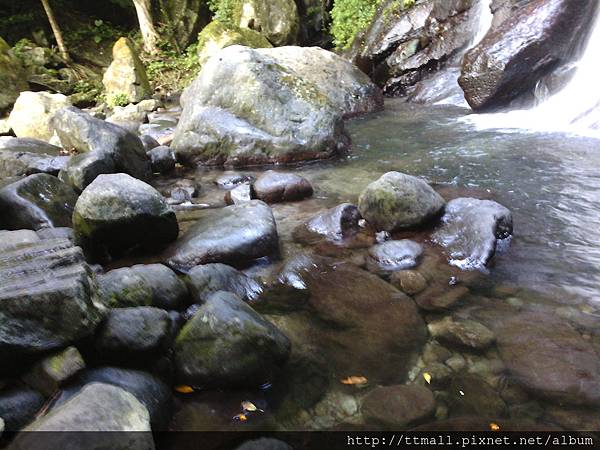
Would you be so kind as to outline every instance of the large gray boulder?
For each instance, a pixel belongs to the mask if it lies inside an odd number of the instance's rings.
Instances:
[[[269,256],[277,253],[279,248],[277,229],[274,217],[270,207],[261,201],[254,200],[247,203],[216,209],[209,209],[202,212],[194,225],[166,251],[166,262],[170,267],[183,272],[187,272],[196,265],[219,262],[240,265],[265,256]]]
[[[105,249],[110,254],[117,254],[134,249],[148,250],[161,248],[177,238],[179,230],[176,216],[160,193],[151,186],[126,174],[100,175],[83,191],[76,204],[73,215],[73,227],[78,238],[84,246],[93,250]]]
[[[445,247],[448,253],[451,263],[465,269],[479,269],[484,268],[495,254],[497,247],[503,243],[508,243],[513,231],[512,214],[507,208],[493,201],[470,198],[457,198],[447,203],[445,213],[442,219],[442,225],[433,236],[433,241]]]
[[[374,182],[370,183],[360,195],[358,205],[359,210],[363,218],[378,231],[392,231],[419,226],[431,220],[442,212],[445,202],[442,197],[433,190],[426,182],[419,178],[398,172],[388,172]]]
[[[533,0],[526,3],[496,28],[489,32],[482,41],[465,55],[459,83],[463,90],[468,103],[474,110],[483,110],[507,106],[514,100],[527,93],[532,93],[541,78],[577,57],[580,46],[587,38],[598,7],[597,0],[583,0],[576,2],[568,0]]]
[[[271,379],[278,368],[286,362],[291,351],[290,341],[277,327],[266,320],[234,294],[221,291],[209,296],[186,325],[182,328],[175,342],[175,362],[178,380],[183,383],[195,385],[237,385],[256,386]]]
[[[152,173],[150,161],[139,138],[134,134],[114,124],[96,118],[74,107],[67,107],[59,110],[51,120],[51,125],[59,137],[63,147],[68,150],[75,150],[80,153],[93,152],[98,153],[98,158],[112,160],[115,171],[126,173],[143,180],[151,178]],[[104,162],[105,167],[111,162]]]
[[[26,138],[17,138],[5,136],[0,138],[0,178],[11,177],[15,177],[40,173],[48,173],[56,176],[62,168],[68,163],[70,156],[64,156],[60,154],[61,148],[36,139]]]
[[[34,174],[11,184],[0,189],[0,225],[5,229],[13,230],[24,229],[31,229],[36,230],[49,227],[70,227],[72,214],[77,198],[75,191],[68,185],[51,175],[47,174]]]
[[[9,245],[2,245],[3,250],[0,256],[0,353],[10,352],[13,356],[19,353],[36,353],[64,347],[92,333],[102,317],[94,303],[95,285],[91,272],[85,262],[81,249],[72,245],[68,239],[50,239],[31,242],[24,242],[15,246],[11,242],[11,236],[18,232],[8,232],[1,235],[2,242],[9,241]]]
[[[381,108],[381,93],[360,71],[342,58],[321,49],[289,47],[278,49],[253,49],[235,45],[224,49],[206,62],[197,78],[182,96],[183,112],[175,134],[172,146],[179,161],[185,164],[203,164],[237,166],[256,164],[287,163],[305,160],[329,158],[348,148],[349,138],[344,129],[342,117]],[[309,58],[315,65],[303,64],[298,62]]]

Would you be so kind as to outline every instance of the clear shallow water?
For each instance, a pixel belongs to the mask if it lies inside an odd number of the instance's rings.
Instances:
[[[452,273],[469,285],[469,294],[448,313],[419,312],[427,324],[447,316],[477,320],[496,332],[513,319],[526,316],[527,320],[503,334],[523,340],[523,346],[536,339],[533,350],[547,358],[531,368],[544,387],[546,373],[561,374],[571,368],[585,372],[600,350],[600,140],[567,134],[485,131],[477,130],[462,119],[470,111],[452,106],[427,107],[389,100],[385,111],[347,123],[353,140],[353,152],[346,158],[279,170],[294,171],[310,179],[316,191],[313,198],[299,202],[273,205],[281,241],[282,259],[248,268],[246,272],[268,282],[277,276],[281,267],[298,253],[308,251],[335,257],[336,263],[359,262],[370,242],[358,243],[357,247],[337,249],[300,240],[296,228],[315,214],[343,202],[354,203],[365,186],[387,171],[396,170],[427,178],[446,199],[464,196],[494,199],[512,210],[515,230],[510,249],[496,257],[489,274],[466,274],[446,265],[435,246],[429,246],[421,266],[431,265],[442,295],[449,290],[448,279]],[[359,427],[373,429],[381,425],[364,418],[360,407],[363,395],[375,386],[402,383],[424,384],[423,371],[433,374],[432,388],[436,398],[436,414],[425,422],[473,416],[576,429],[600,429],[600,407],[566,406],[563,402],[526,392],[495,345],[484,351],[474,351],[443,343],[444,351],[452,356],[441,365],[431,356],[439,346],[435,339],[414,349],[402,364],[384,363],[377,355],[390,351],[370,344],[389,332],[365,314],[366,331],[359,335],[351,328],[332,337],[330,327],[309,311],[274,312],[257,305],[258,310],[286,332],[293,342],[294,353],[286,371],[266,390],[203,392],[179,399],[172,430],[272,429],[285,430]],[[222,172],[201,170],[192,175],[203,185],[199,203],[223,207],[223,193],[211,183]],[[251,417],[244,424],[232,420],[242,400],[256,401],[265,412]],[[367,375],[370,383],[363,389],[339,383],[349,375]],[[572,392],[574,398],[586,395],[600,387],[582,381]],[[192,210],[178,214],[183,229],[197,218]],[[342,289],[329,295],[334,301],[344,302],[348,292]],[[530,322],[543,324],[533,335],[527,334]],[[556,354],[574,355],[572,360],[554,362]],[[339,279],[323,273],[324,283],[337,284]],[[405,237],[427,241],[428,232]],[[570,337],[553,342],[553,333]],[[174,181],[166,179],[161,184],[167,188]],[[585,356],[574,349],[585,347]],[[355,358],[351,366],[344,359]]]

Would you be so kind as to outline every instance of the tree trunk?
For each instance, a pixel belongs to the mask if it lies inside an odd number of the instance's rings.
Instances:
[[[159,37],[152,20],[151,5],[151,0],[133,0],[136,11],[144,44],[145,51],[149,53],[155,53],[158,51],[157,44]]]
[[[63,38],[62,33],[58,24],[56,20],[52,9],[50,5],[48,0],[41,0],[43,6],[47,16],[55,38],[61,55],[66,62],[70,62],[70,58],[65,44]]]

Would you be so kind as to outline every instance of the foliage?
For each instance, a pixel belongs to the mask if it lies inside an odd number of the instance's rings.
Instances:
[[[69,30],[65,35],[65,37],[68,42],[75,43],[85,42],[91,40],[96,44],[100,44],[104,42],[113,42],[121,36],[125,34],[123,30],[111,24],[100,19],[96,19],[92,23],[75,30]]]
[[[125,106],[130,103],[129,102],[127,95],[123,93],[116,93],[118,94],[113,94],[108,97],[107,99],[107,103],[111,108],[117,106]]]
[[[240,0],[207,0],[208,6],[211,11],[214,15],[213,19],[217,20],[223,24],[232,25],[236,25],[238,21],[235,17],[238,13]]]
[[[177,92],[188,86],[195,77],[200,69],[200,65],[197,52],[197,43],[191,45],[181,54],[172,48],[171,44],[164,42],[160,42],[159,45],[160,52],[155,55],[142,55],[146,68],[148,77],[151,85],[160,91],[171,92]]]
[[[349,47],[358,33],[366,28],[371,22],[378,8],[384,0],[334,0],[334,5],[331,13],[332,21],[330,33],[334,36],[334,43],[338,49],[345,49]],[[394,8],[406,9],[414,6],[415,0],[394,0],[389,8],[390,10]]]

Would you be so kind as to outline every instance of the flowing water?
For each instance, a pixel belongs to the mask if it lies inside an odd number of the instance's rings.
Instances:
[[[331,249],[299,239],[297,229],[304,221],[324,209],[345,202],[355,203],[362,188],[385,172],[395,170],[423,177],[448,199],[462,195],[496,200],[510,209],[514,218],[514,238],[509,248],[497,255],[489,273],[465,273],[449,266],[443,258],[436,263],[442,294],[449,289],[448,278],[451,274],[468,285],[468,295],[448,313],[420,312],[427,323],[448,315],[477,320],[494,330],[518,316],[549,324],[536,332],[543,347],[563,325],[576,332],[574,340],[596,358],[600,347],[600,195],[600,140],[591,137],[545,132],[480,130],[463,119],[471,112],[461,107],[412,105],[391,99],[383,112],[347,123],[353,140],[353,150],[349,157],[290,169],[308,178],[315,187],[315,196],[310,200],[273,206],[281,239],[282,261],[263,262],[246,272],[266,281],[273,279],[286,261],[303,252],[326,254],[341,264],[349,262],[360,264],[360,245],[355,249]],[[390,331],[370,321],[368,313],[364,319],[372,334],[365,344],[357,334],[352,344],[352,330],[333,345],[329,339],[330,326],[322,323],[310,312],[260,310],[291,336],[296,355],[287,371],[263,390],[198,393],[181,400],[171,428],[175,430],[270,429],[282,430],[360,427],[370,430],[379,426],[360,414],[361,397],[377,384],[422,383],[423,370],[434,375],[432,386],[436,396],[436,416],[428,422],[468,416],[491,417],[534,426],[557,426],[575,429],[598,427],[600,415],[593,407],[565,406],[563,401],[522,389],[508,360],[494,346],[484,351],[473,351],[446,343],[432,342],[418,346],[400,366],[379,355],[381,348],[367,346]],[[192,175],[203,185],[204,192],[199,202],[221,207],[223,193],[211,184],[220,172],[200,171]],[[232,420],[242,400],[253,400],[266,411],[241,424]],[[339,380],[349,375],[368,375],[367,387],[346,386]],[[545,355],[574,351],[560,340],[551,348],[539,348]],[[421,233],[410,236],[427,244],[429,254],[444,254]],[[449,352],[441,360],[443,367],[432,363],[432,348]],[[597,388],[583,384],[572,393],[575,400]],[[185,230],[186,222],[195,220],[194,211],[180,211],[179,216]],[[333,295],[342,305],[348,292],[334,290]],[[353,373],[348,372],[344,359],[354,358]],[[549,362],[548,372],[569,370]],[[518,339],[528,327],[509,330]],[[337,279],[322,274],[325,282],[336,283]],[[569,364],[580,365],[578,353]],[[163,189],[173,182],[164,179]],[[546,368],[538,375],[543,379]]]

